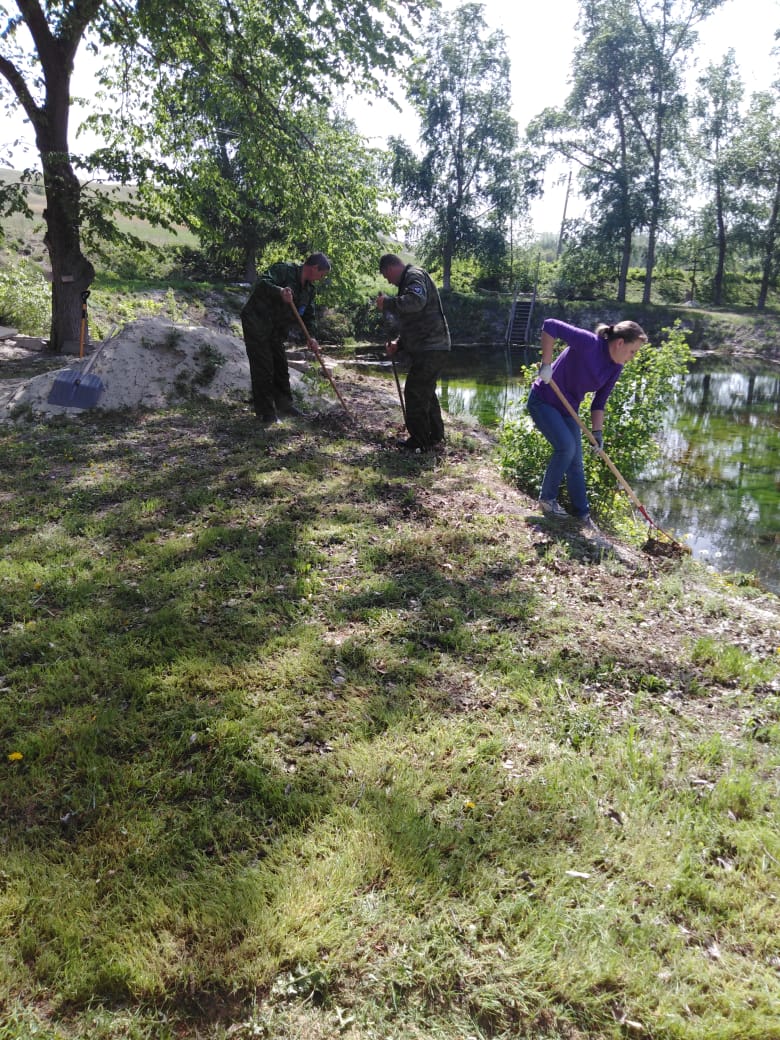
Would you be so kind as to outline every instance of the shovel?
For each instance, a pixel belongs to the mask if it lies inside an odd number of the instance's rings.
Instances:
[[[102,347],[96,351],[83,370],[78,368],[65,370],[56,376],[47,399],[48,403],[68,407],[86,409],[95,406],[104,388],[103,384],[99,377],[89,373]],[[86,289],[81,295],[82,304],[79,357],[83,360],[87,315],[87,302],[90,292]]]
[[[686,545],[680,542],[654,522],[633,490],[604,450],[600,446],[590,430],[557,385],[554,380],[550,379],[549,385],[569,413],[573,417],[587,437],[591,444],[607,465],[630,500],[646,520],[650,526],[654,528],[681,551],[686,554],[691,554],[692,550]]]
[[[329,382],[337,396],[347,416],[354,422],[354,419],[349,410],[343,398],[325,365],[318,348],[309,333],[304,322],[295,305],[294,301],[290,300],[290,305],[302,330],[306,340],[308,348],[312,350],[319,362],[325,376]]]

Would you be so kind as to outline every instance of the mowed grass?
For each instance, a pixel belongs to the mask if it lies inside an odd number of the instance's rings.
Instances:
[[[762,650],[712,634],[756,597],[682,564],[631,578],[633,603],[604,601],[604,583],[630,584],[603,567],[579,565],[553,544],[541,556],[511,519],[488,509],[496,491],[480,486],[481,453],[466,438],[442,460],[405,458],[340,423],[283,424],[266,432],[234,408],[207,406],[0,428],[0,498],[4,517],[0,566],[0,700],[2,847],[0,866],[0,1038],[350,1037],[355,1039],[500,1037],[767,1040],[780,1036],[780,818],[780,704],[777,641]],[[677,640],[653,670],[617,638],[602,655],[586,649],[601,625],[626,634],[645,624],[648,644],[678,616]],[[762,632],[778,635],[778,613],[765,604]]]

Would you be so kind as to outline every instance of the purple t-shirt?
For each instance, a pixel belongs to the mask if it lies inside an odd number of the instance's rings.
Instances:
[[[594,393],[590,410],[602,410],[623,368],[611,359],[607,341],[594,333],[554,319],[546,319],[543,324],[543,331],[567,344],[566,348],[558,355],[553,364],[553,378],[557,385],[574,409],[578,411],[584,397],[589,391]],[[568,414],[550,386],[537,377],[532,388],[537,397],[564,414]]]

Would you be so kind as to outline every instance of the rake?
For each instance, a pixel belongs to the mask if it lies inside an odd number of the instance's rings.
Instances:
[[[351,421],[355,421],[324,362],[315,341],[311,337],[305,324],[292,299],[290,305],[302,330],[306,340],[308,348],[315,354],[326,378],[332,387],[342,406],[346,414]]]
[[[404,420],[404,424],[406,424],[406,412],[404,399],[398,375],[395,359],[391,355],[391,361],[393,373],[398,394],[400,404]]]
[[[633,490],[604,450],[599,445],[595,437],[552,378],[549,385],[569,413],[575,420],[588,439],[590,443],[612,472],[621,488],[625,491],[634,507],[638,510],[648,523],[652,527],[680,551],[690,555],[692,551],[690,547],[680,542],[670,534],[661,528],[651,517]]]

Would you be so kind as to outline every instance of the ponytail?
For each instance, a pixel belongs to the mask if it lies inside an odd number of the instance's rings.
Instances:
[[[621,338],[627,343],[632,343],[638,341],[645,343],[648,341],[648,337],[642,328],[636,322],[629,320],[624,320],[614,324],[610,324],[600,323],[595,330],[595,334],[606,341],[608,343],[616,339]]]

